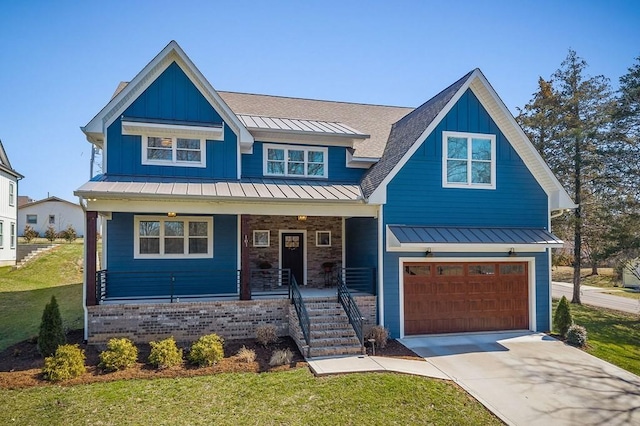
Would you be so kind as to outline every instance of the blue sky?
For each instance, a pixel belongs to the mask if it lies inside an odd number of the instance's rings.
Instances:
[[[37,199],[55,195],[76,202],[72,192],[89,178],[90,145],[80,130],[108,101],[119,82],[132,79],[170,40],[175,39],[216,89],[232,91],[392,105],[418,106],[473,68],[480,67],[512,113],[530,99],[539,76],[548,77],[557,69],[571,47],[589,63],[588,74],[609,76],[614,86],[640,54],[640,1],[371,1],[147,1],[26,1],[0,3],[0,137],[14,167],[26,177],[19,183],[19,193]]]

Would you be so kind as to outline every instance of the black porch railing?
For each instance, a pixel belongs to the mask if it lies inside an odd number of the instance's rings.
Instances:
[[[295,308],[299,321],[300,326],[306,343],[308,348],[310,345],[310,319],[302,296],[294,275],[290,273],[291,277],[291,283],[290,287],[291,291],[290,296],[292,302]]]
[[[342,268],[338,279],[342,278],[342,281],[349,290],[357,292],[361,292],[375,295],[377,287],[376,283],[377,281],[376,268],[362,267],[355,267],[351,268]]]
[[[365,319],[362,315],[356,303],[349,290],[340,276],[337,278],[338,286],[338,298],[344,309],[355,332],[361,344],[361,351],[364,355],[364,323]]]
[[[251,291],[251,295],[284,295],[288,296],[290,291],[289,288],[292,275],[289,268],[282,269],[272,268],[270,269],[251,269],[249,278]]]

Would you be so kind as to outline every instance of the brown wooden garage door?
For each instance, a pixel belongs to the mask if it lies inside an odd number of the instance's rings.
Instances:
[[[482,263],[403,263],[405,335],[522,329],[529,329],[528,279],[528,266],[526,262]]]

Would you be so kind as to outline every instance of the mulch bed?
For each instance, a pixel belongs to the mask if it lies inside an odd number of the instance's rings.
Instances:
[[[224,342],[225,358],[213,367],[194,367],[187,364],[169,369],[159,370],[140,362],[132,368],[122,371],[105,373],[98,367],[100,350],[105,348],[83,343],[83,330],[75,330],[67,333],[67,343],[77,344],[85,351],[87,372],[78,378],[62,382],[63,385],[75,385],[118,380],[189,377],[232,372],[260,373],[271,371],[281,371],[303,367],[307,365],[292,339],[288,337],[282,338],[276,343],[265,347],[256,343],[254,339],[240,340],[231,340]],[[16,389],[52,384],[42,378],[41,370],[44,364],[43,357],[38,353],[35,339],[20,342],[0,352],[0,388]],[[384,349],[376,347],[376,355],[409,359],[424,360],[395,340],[390,340]],[[289,348],[293,354],[293,360],[289,365],[270,367],[269,361],[274,350]],[[238,360],[235,355],[242,346],[256,351],[256,362],[248,363]],[[149,345],[138,345],[139,353],[138,360],[146,360],[150,350]]]

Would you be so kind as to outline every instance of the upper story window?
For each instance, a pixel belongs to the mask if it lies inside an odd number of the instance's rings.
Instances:
[[[135,223],[134,258],[213,258],[213,219],[209,217],[179,217],[135,216]]]
[[[443,132],[443,187],[456,188],[495,189],[496,185],[496,135],[449,132]]]
[[[0,248],[3,248],[4,240],[4,222],[0,221]]]
[[[264,166],[263,171],[264,175],[269,176],[303,177],[318,178],[326,178],[328,174],[327,171],[327,160],[328,152],[327,148],[315,147],[308,147],[277,145],[272,145],[264,144]]]
[[[35,214],[27,214],[26,217],[26,223],[29,224],[37,224],[37,215]]]
[[[13,182],[9,182],[9,206],[14,206],[15,204],[15,191],[14,184]]]
[[[206,146],[206,141],[202,139],[172,137],[142,136],[143,142],[142,163],[148,165],[169,165],[193,167],[206,167],[206,161],[205,163],[206,154],[205,150]]]

